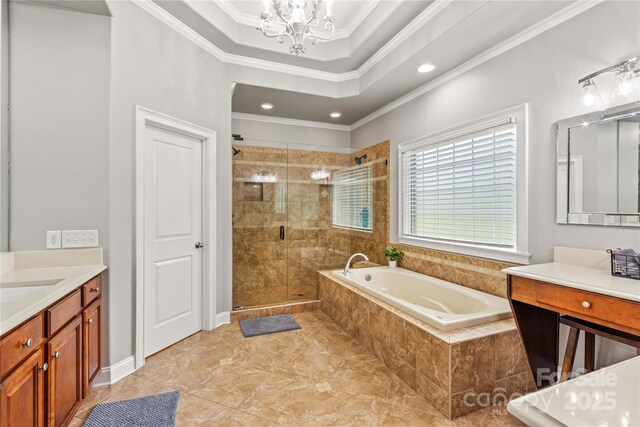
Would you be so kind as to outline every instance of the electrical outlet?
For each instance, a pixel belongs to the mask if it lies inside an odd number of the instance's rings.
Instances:
[[[46,248],[49,249],[54,249],[61,248],[61,231],[47,231],[46,234],[47,238],[46,243]]]
[[[98,230],[62,230],[62,248],[78,248],[97,247],[99,243],[98,236]]]

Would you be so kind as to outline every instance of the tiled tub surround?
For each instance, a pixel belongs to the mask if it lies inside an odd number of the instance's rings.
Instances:
[[[519,335],[513,319],[503,320],[473,327],[444,332],[422,322],[336,278],[327,270],[320,273],[319,297],[321,310],[372,353],[407,384],[444,415],[452,419],[477,410],[491,403],[506,405],[507,400],[534,388]]]
[[[401,244],[393,245],[405,252],[405,257],[398,263],[400,267],[477,290],[501,297],[506,298],[507,294],[507,275],[502,270],[517,265],[492,260],[434,250]]]

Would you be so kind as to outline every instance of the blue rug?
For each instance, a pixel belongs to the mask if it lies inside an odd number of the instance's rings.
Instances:
[[[95,406],[84,423],[83,427],[174,427],[176,422],[176,413],[179,397],[179,390],[175,391],[127,400],[102,403]]]
[[[293,330],[302,329],[289,313],[284,315],[280,315],[243,320],[239,321],[241,330],[245,338],[262,335]]]

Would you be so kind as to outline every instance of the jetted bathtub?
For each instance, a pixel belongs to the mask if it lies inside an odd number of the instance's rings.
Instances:
[[[367,293],[382,300],[403,311],[441,330],[445,331],[487,323],[513,317],[508,300],[425,275],[400,268],[377,267],[350,270],[348,278],[344,276],[342,271],[332,271],[333,275]]]

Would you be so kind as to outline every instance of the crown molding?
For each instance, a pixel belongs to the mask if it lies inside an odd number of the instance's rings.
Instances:
[[[361,76],[355,71],[343,73],[334,73],[296,66],[270,61],[232,54],[225,53],[222,60],[227,63],[269,71],[289,74],[337,83],[357,79]]]
[[[399,107],[484,63],[522,44],[536,36],[561,24],[605,1],[601,0],[582,1],[578,0],[552,15],[504,41],[490,48],[469,60],[408,93],[373,112],[350,125],[350,129],[354,130],[375,119]]]
[[[286,118],[270,116],[252,114],[236,112],[232,112],[231,119],[255,121],[297,126],[318,128],[342,131],[350,131],[351,127],[347,125],[342,125],[322,122],[310,121]]]
[[[136,5],[177,32],[185,37],[189,40],[220,60],[224,60],[225,52],[203,37],[195,31],[151,0],[130,0]]]
[[[434,2],[423,11],[373,55],[359,67],[357,71],[360,77],[363,75],[405,41],[448,6],[454,0],[434,0]]]
[[[130,0],[135,4],[219,59],[225,62],[248,67],[306,77],[338,83],[361,78],[366,72],[383,59],[396,47],[409,37],[446,7],[453,0],[437,0],[389,41],[361,66],[356,70],[340,73],[327,72],[305,67],[296,66],[239,55],[226,53],[155,3],[151,0]],[[375,7],[382,0],[374,0],[365,4],[370,4],[367,8],[353,25],[355,29]],[[232,8],[238,13],[240,13],[227,0],[216,3],[226,12],[225,7]]]
[[[150,0],[130,0],[135,4],[168,26],[223,62],[238,65],[270,71],[289,74],[306,77],[338,83],[359,78],[359,75],[355,71],[343,73],[334,73],[317,70],[309,68],[296,66],[238,55],[226,53],[211,42],[203,37],[181,21],[162,8],[154,2]]]
[[[378,55],[378,51],[372,57],[378,58],[375,63],[371,58],[357,70],[343,73],[334,73],[226,53],[159,6],[150,0],[130,0],[135,4],[222,61],[227,63],[259,69],[328,81],[337,83],[361,78],[366,71],[360,71],[371,68],[393,50],[390,46],[395,47],[424,25],[446,7],[453,0],[437,0],[383,47],[387,53]],[[576,0],[568,6],[517,34],[485,51],[471,59],[373,112],[349,126],[309,121],[307,125],[299,123],[304,121],[255,115],[255,117],[268,117],[270,122],[277,120],[291,120],[303,127],[315,123],[327,126],[340,126],[340,130],[353,130],[422,95],[436,88],[458,76],[556,26],[596,6],[606,0],[590,0],[586,1]],[[401,41],[394,40],[399,37],[404,37]],[[428,11],[433,7],[434,11]]]

